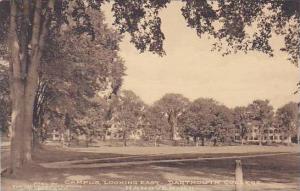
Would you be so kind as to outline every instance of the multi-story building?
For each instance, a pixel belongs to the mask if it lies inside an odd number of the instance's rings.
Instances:
[[[271,126],[267,128],[262,129],[260,133],[260,131],[258,126],[252,125],[249,122],[248,126],[250,127],[244,137],[244,141],[248,143],[259,143],[261,137],[261,142],[264,143],[268,143],[266,142],[273,143],[282,143],[287,142],[288,137],[286,136],[285,132],[281,130]],[[241,141],[241,137],[238,129],[236,131],[234,139],[236,142],[240,142]]]

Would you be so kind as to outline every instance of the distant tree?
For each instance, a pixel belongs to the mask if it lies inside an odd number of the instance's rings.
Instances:
[[[213,120],[211,123],[211,125],[213,129],[213,136],[214,146],[216,146],[218,140],[224,142],[231,143],[233,140],[235,131],[233,123],[234,118],[232,110],[228,108],[224,105],[216,105],[213,109],[212,111],[214,116]]]
[[[142,123],[142,118],[144,114],[145,106],[145,105],[141,99],[133,92],[128,90],[123,90],[116,98],[113,104],[113,110],[112,123],[116,125],[118,127],[119,131],[119,132],[122,136],[124,146],[127,146],[127,140],[131,133],[138,129]]]
[[[264,130],[268,130],[268,129],[272,124],[274,112],[273,111],[273,107],[270,105],[268,100],[254,100],[248,107],[251,121],[252,125],[254,125],[258,127],[258,133],[259,145],[262,145],[262,141],[263,135]],[[268,138],[269,140],[269,136],[267,136]]]
[[[243,145],[245,140],[245,138],[248,132],[249,132],[250,114],[247,108],[248,107],[235,107],[234,110],[234,124],[241,139],[241,145]]]
[[[276,112],[276,117],[278,124],[278,126],[283,133],[284,131],[284,133],[287,138],[288,145],[289,144],[291,144],[291,140],[292,136],[296,136],[297,135],[297,131],[299,127],[297,127],[298,119],[298,104],[293,102],[291,102],[279,108],[278,109]]]
[[[198,144],[198,140],[201,139],[202,145],[203,146],[204,146],[206,137],[207,138],[211,138],[213,134],[216,129],[212,125],[213,123],[216,119],[214,114],[215,112],[215,107],[217,106],[217,102],[212,99],[208,99],[200,98],[192,102],[186,110],[180,116],[178,120],[180,126],[184,135],[188,136],[193,138],[197,146]]]
[[[170,94],[165,94],[161,99],[155,102],[153,107],[156,107],[158,111],[159,111],[164,114],[167,119],[169,125],[170,139],[173,141],[177,140],[176,139],[176,135],[178,132],[177,120],[178,118],[186,108],[189,104],[189,100],[180,94],[174,94],[168,93]]]
[[[159,140],[164,139],[169,137],[170,132],[168,132],[168,127],[169,125],[164,113],[158,107],[152,106],[146,109],[144,121],[144,137],[149,140],[154,140],[154,145],[157,146],[159,145]]]

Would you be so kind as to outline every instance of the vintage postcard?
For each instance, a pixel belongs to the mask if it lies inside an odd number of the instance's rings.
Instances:
[[[6,191],[221,191],[300,191],[300,101],[300,72],[299,68],[300,48],[300,0],[0,0],[0,96],[1,190]]]

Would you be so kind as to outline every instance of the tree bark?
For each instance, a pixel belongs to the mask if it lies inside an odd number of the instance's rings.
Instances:
[[[33,126],[33,118],[34,102],[38,85],[38,69],[40,65],[41,58],[45,37],[47,34],[47,26],[50,17],[49,13],[54,7],[54,0],[49,2],[48,7],[51,10],[48,10],[42,26],[41,21],[42,14],[41,16],[42,0],[37,0],[35,3],[35,10],[33,20],[31,42],[29,42],[29,36],[31,24],[29,20],[30,6],[29,1],[23,1],[23,16],[21,24],[22,29],[27,30],[22,32],[20,40],[19,41],[17,31],[18,27],[17,16],[18,11],[17,1],[11,1],[10,26],[9,32],[10,48],[10,82],[12,106],[12,125],[11,148],[11,160],[10,167],[13,172],[17,169],[32,161],[31,155],[32,151],[33,134],[32,130]],[[31,52],[29,51],[29,47],[31,47]]]
[[[17,23],[16,19],[17,15],[17,6],[15,1],[12,1],[11,4],[10,27],[9,31],[10,59],[10,70],[9,74],[10,80],[10,94],[12,102],[12,107],[11,138],[11,146],[10,150],[11,154],[10,167],[12,171],[23,166],[23,154],[22,156],[23,148],[22,150],[23,135],[22,137],[23,128],[22,124],[24,111],[24,103],[22,95],[24,91],[22,84],[21,71],[21,66],[19,54],[20,50],[17,34]]]

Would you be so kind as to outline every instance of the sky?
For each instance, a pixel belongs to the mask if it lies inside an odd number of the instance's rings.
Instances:
[[[140,54],[130,42],[130,38],[127,34],[121,44],[120,56],[124,59],[127,68],[124,80],[123,89],[133,90],[143,100],[148,104],[151,104],[162,97],[165,93],[179,93],[192,100],[202,97],[207,98],[213,98],[219,102],[228,106],[228,107],[243,106],[247,105],[255,99],[268,99],[275,108],[277,108],[291,101],[299,101],[299,94],[294,96],[293,92],[297,89],[296,85],[299,80],[299,69],[287,60],[287,55],[279,51],[275,51],[275,57],[270,57],[261,53],[255,52],[246,54],[242,53],[234,54],[223,57],[220,52],[212,52],[211,50],[214,39],[209,39],[205,37],[199,38],[194,30],[187,27],[184,19],[180,12],[181,2],[171,2],[166,9],[163,10],[160,15],[162,19],[162,31],[164,32],[166,39],[164,43],[164,48],[167,55],[163,57],[158,56],[148,52]],[[112,18],[110,10],[110,5],[105,5],[104,10],[108,24],[112,24]],[[280,48],[283,41],[279,38],[273,38],[272,45],[276,48]]]

